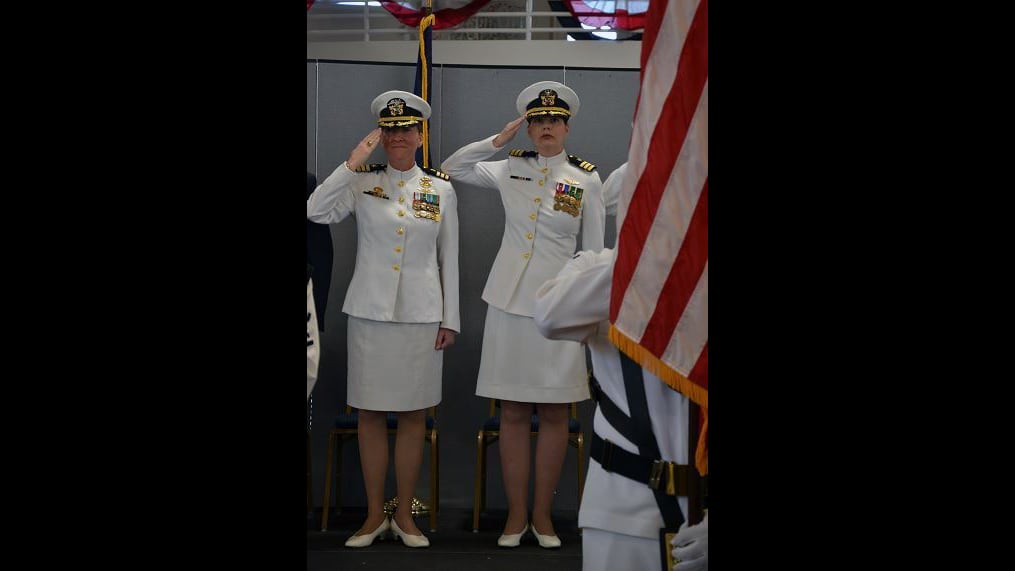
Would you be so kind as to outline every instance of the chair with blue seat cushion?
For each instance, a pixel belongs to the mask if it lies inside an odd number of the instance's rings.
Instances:
[[[329,435],[322,516],[321,531],[327,531],[331,499],[331,488],[335,486],[336,508],[341,509],[341,492],[342,448],[344,441],[358,438],[358,411],[346,405],[345,412],[337,415],[334,426]],[[437,406],[427,408],[425,423],[425,441],[430,444],[429,466],[430,480],[430,495],[429,520],[431,532],[436,532],[437,517],[439,502],[439,472],[438,449]],[[396,435],[398,422],[397,413],[389,412],[387,416],[387,434],[391,436]]]
[[[475,486],[473,524],[473,531],[478,533],[479,521],[479,516],[486,504],[486,448],[499,440],[500,427],[499,400],[490,398],[489,411],[489,417],[484,423],[477,436],[477,456],[475,478]],[[568,423],[568,443],[577,450],[577,466],[578,504],[580,505],[584,486],[583,435],[577,415],[577,403],[573,402],[570,405],[570,417]],[[530,431],[533,438],[538,437],[539,423],[538,416],[533,414],[531,418],[531,426]]]

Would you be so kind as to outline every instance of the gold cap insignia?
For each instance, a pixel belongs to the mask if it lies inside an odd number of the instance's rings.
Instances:
[[[405,101],[400,98],[395,98],[388,101],[387,105],[388,109],[392,116],[398,116],[404,114]]]

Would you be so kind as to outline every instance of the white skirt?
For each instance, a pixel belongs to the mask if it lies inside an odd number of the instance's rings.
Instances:
[[[584,347],[579,342],[546,339],[537,329],[532,318],[504,312],[492,306],[488,306],[483,339],[481,360],[476,392],[477,396],[521,402],[546,403],[568,403],[590,399]]]
[[[439,323],[399,323],[375,321],[349,316],[347,329],[348,361],[347,404],[356,408],[377,411],[413,411],[437,405],[441,400],[443,352],[434,349]]]

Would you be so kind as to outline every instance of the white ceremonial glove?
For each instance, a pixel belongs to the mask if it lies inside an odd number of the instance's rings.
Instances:
[[[688,527],[686,521],[680,528],[678,532],[670,542],[674,546],[672,553],[676,563],[673,571],[708,571],[708,554],[707,550],[708,540],[708,516],[707,511],[701,523]]]

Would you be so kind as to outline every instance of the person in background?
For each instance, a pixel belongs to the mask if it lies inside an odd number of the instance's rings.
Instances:
[[[318,328],[319,332],[325,332],[325,317],[330,286],[333,260],[333,248],[330,227],[326,224],[320,224],[307,220],[307,264],[313,267],[314,301],[317,310]],[[310,195],[317,186],[317,179],[313,173],[307,172],[307,188],[305,198],[309,198]]]
[[[307,301],[307,398],[309,402],[311,393],[316,383],[318,375],[320,353],[319,346],[319,336],[313,292],[312,277],[311,279],[312,268],[308,263],[307,268]]]

